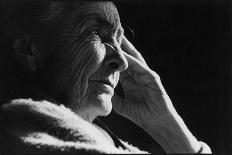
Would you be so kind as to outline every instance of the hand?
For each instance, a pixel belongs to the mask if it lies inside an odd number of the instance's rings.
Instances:
[[[129,41],[124,37],[122,41],[122,49],[126,58],[128,62],[128,69],[122,72],[120,76],[120,81],[125,95],[125,99],[115,94],[112,99],[113,107],[115,111],[119,114],[124,116],[131,120],[146,131],[153,138],[162,146],[167,153],[196,153],[200,149],[200,145],[196,138],[190,132],[184,122],[178,114],[173,106],[171,101],[163,87],[160,79],[159,75],[150,69],[141,55]]]
[[[141,127],[143,127],[152,122],[153,125],[162,125],[167,117],[171,117],[175,113],[175,109],[173,108],[172,104],[161,83],[159,76],[153,71],[148,67],[145,61],[141,55],[129,41],[124,37],[122,41],[122,49],[124,53],[129,65],[127,70],[121,73],[120,77],[120,81],[124,90],[125,98],[122,98],[115,94],[112,99],[113,103],[113,107],[116,112],[126,117],[134,122]]]

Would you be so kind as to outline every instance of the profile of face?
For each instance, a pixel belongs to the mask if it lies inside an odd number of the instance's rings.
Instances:
[[[62,34],[57,44],[60,50],[56,56],[59,61],[59,65],[55,65],[57,78],[54,83],[62,89],[67,91],[69,97],[69,101],[68,105],[72,110],[88,119],[91,119],[97,116],[104,116],[110,113],[112,109],[111,99],[114,94],[114,90],[119,80],[120,72],[125,70],[128,65],[127,61],[120,46],[123,35],[123,29],[121,26],[119,16],[116,8],[112,2],[89,2],[81,5],[72,13],[62,25]]]

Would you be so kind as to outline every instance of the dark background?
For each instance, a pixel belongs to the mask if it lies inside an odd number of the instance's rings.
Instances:
[[[150,67],[160,75],[163,84],[172,100],[175,107],[193,134],[198,139],[207,143],[215,154],[227,154],[232,153],[231,145],[232,139],[232,118],[231,93],[231,56],[230,51],[231,23],[231,3],[227,1],[161,1],[122,1],[116,2],[121,18],[121,22],[124,27],[126,35],[142,54]],[[157,152],[163,151],[156,142],[151,139],[148,135],[124,118],[117,115],[114,112],[104,120],[116,135],[134,145],[146,150]]]

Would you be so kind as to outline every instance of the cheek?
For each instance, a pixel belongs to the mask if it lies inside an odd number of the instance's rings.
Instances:
[[[75,98],[79,98],[79,99],[85,96],[87,92],[88,87],[88,83],[89,77],[93,74],[94,74],[101,64],[102,63],[105,56],[106,52],[104,45],[98,42],[91,42],[86,44],[86,48],[83,49],[83,53],[79,63],[77,62],[75,76],[79,78],[75,78],[72,83],[76,83],[72,86],[76,86],[73,88],[72,88],[75,94]]]
[[[106,53],[105,46],[102,44],[98,42],[93,42],[89,43],[89,45],[91,48],[91,52],[90,50],[91,55],[91,59],[89,59],[89,63],[85,65],[85,71],[82,76],[82,79],[84,79],[83,83],[85,83],[85,87],[84,85],[83,87],[85,91],[84,93],[86,93],[86,91],[88,87],[88,83],[89,79],[91,76],[92,75],[98,70],[102,63],[104,59]]]
[[[89,74],[93,74],[99,67],[102,63],[106,54],[106,50],[104,44],[102,44],[99,42],[92,42],[88,45],[90,46],[92,50],[91,51],[92,58],[90,64],[87,68],[88,68]]]
[[[60,50],[58,56],[57,54],[58,60],[55,62],[59,62],[59,65],[54,67],[57,68],[56,76],[57,74],[55,82],[61,90],[62,91],[66,90],[65,91],[67,96],[72,100],[71,103],[74,100],[80,100],[84,95],[85,97],[88,86],[88,80],[91,74],[93,74],[99,67],[103,61],[104,58],[106,53],[105,47],[100,41],[96,40],[91,40],[91,38],[89,39],[82,39],[84,40],[76,39],[67,41],[65,45]]]

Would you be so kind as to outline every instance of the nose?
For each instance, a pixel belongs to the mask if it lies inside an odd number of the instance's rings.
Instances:
[[[122,50],[120,46],[116,44],[112,44],[106,43],[105,45],[106,49],[106,53],[105,62],[106,66],[115,71],[121,71],[119,72],[126,70],[128,67],[128,62],[125,56],[124,55]]]

